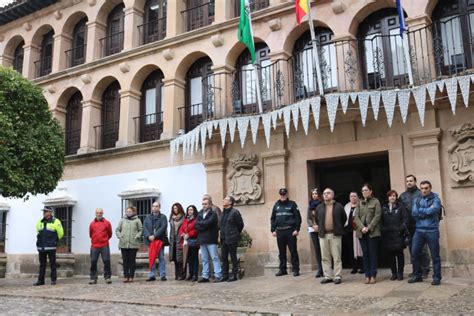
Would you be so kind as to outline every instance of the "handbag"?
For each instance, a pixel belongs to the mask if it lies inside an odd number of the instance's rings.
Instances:
[[[187,239],[187,243],[189,247],[194,248],[199,247],[199,244],[197,239]]]
[[[168,236],[165,236],[161,239],[163,243],[163,246],[170,246],[170,244]]]

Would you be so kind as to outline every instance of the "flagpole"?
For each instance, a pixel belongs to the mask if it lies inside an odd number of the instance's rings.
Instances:
[[[312,43],[313,67],[313,71],[316,70],[317,80],[320,95],[324,95],[324,91],[321,73],[319,60],[318,55],[319,54],[316,37],[315,35],[314,28],[311,11],[311,0],[307,0],[308,10],[308,21],[310,29]]]
[[[410,56],[409,51],[408,32],[409,31],[405,30],[403,32],[405,36],[404,37],[401,33],[400,36],[402,37],[404,49],[405,60],[406,62],[409,79],[409,83],[411,87],[412,86],[414,85],[412,68]]]
[[[263,112],[263,109],[261,95],[261,86],[259,74],[257,67],[258,66],[257,61],[256,59],[254,63],[253,63],[256,80],[257,94],[257,102],[260,114],[264,113]],[[245,0],[245,6],[248,13],[250,30],[252,39],[252,41],[254,40],[252,23],[250,6],[248,0]]]

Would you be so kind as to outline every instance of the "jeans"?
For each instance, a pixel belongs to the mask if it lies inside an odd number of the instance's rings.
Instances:
[[[391,251],[386,252],[389,259],[391,271],[393,276],[403,276],[404,266],[405,265],[403,249],[399,250]]]
[[[110,251],[109,246],[104,246],[106,247],[96,248],[91,248],[90,251],[91,264],[90,271],[90,276],[91,280],[97,280],[97,265],[99,257],[99,255],[101,255],[104,267],[104,278],[108,280],[111,276],[111,272]]]
[[[421,254],[423,245],[427,243],[429,248],[432,259],[433,265],[433,280],[441,280],[441,263],[439,241],[439,230],[431,231],[422,231],[416,230],[413,238],[412,251],[413,277],[418,279],[422,277],[421,260]]]
[[[322,261],[321,248],[318,233],[316,232],[311,232],[310,235],[315,252],[316,259],[318,272],[323,273]]]
[[[135,271],[136,267],[136,256],[138,249],[129,249],[123,248],[121,249],[123,264],[123,273],[125,278],[134,278]]]
[[[160,276],[161,278],[166,277],[166,265],[164,253],[164,246],[160,251],[158,256],[159,264],[159,268]],[[152,268],[152,269],[149,273],[149,278],[156,277],[156,260],[155,263]]]
[[[237,247],[237,244],[230,244],[222,243],[221,245],[221,249],[222,253],[221,253],[223,276],[227,277],[229,273],[229,263],[228,259],[229,255],[230,255],[232,263],[232,274],[237,278],[238,270]]]
[[[368,234],[364,234],[360,241],[362,249],[363,255],[363,261],[365,276],[369,278],[370,277],[377,277],[377,258],[378,246],[380,237],[369,237]]]
[[[199,251],[199,247],[189,247],[188,251],[187,260],[187,264],[189,271],[189,275],[193,277],[197,277],[198,276],[199,264],[199,259],[198,255]]]
[[[430,254],[428,249],[428,245],[425,243],[422,247],[420,261],[422,271],[422,275],[423,274],[427,275],[430,271],[430,260],[431,262]],[[412,250],[413,245],[414,233],[412,237],[411,235],[411,238],[409,246],[409,251],[412,263],[413,263],[413,259],[411,256],[413,249]]]
[[[51,273],[51,281],[56,281],[57,279],[56,262],[56,250],[49,250],[47,251],[40,251],[39,254],[39,260],[40,266],[38,280],[40,283],[44,283],[46,270],[47,257],[49,257]]]
[[[213,263],[214,273],[216,279],[220,279],[222,277],[222,273],[217,248],[217,244],[201,244],[200,248],[201,252],[202,260],[202,279],[209,279],[210,270],[209,267],[209,255],[211,258]]]
[[[294,229],[290,228],[291,229],[279,230],[276,231],[277,235],[277,241],[279,252],[279,262],[280,260],[279,269],[281,271],[287,271],[287,247],[289,248],[291,256],[292,264],[292,269],[294,272],[299,271],[300,267],[299,262],[299,258],[297,250],[297,237],[292,235]]]
[[[324,277],[328,279],[341,278],[342,276],[342,263],[341,258],[342,244],[342,240],[341,236],[336,236],[332,233],[328,233],[323,236],[319,238],[321,247],[323,269],[324,271]],[[332,261],[334,264],[334,271],[332,268]]]

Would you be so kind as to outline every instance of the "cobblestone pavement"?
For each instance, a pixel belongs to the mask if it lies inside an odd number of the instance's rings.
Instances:
[[[105,284],[101,279],[97,285],[87,285],[87,278],[77,277],[59,280],[56,286],[47,285],[39,287],[32,287],[33,279],[0,279],[0,314],[16,315],[21,314],[57,314],[132,315],[136,314],[199,315],[280,314],[345,314],[410,315],[414,314],[463,315],[474,315],[474,279],[446,279],[440,287],[431,286],[429,281],[410,285],[405,281],[388,281],[389,271],[381,271],[377,285],[363,285],[363,277],[350,275],[345,271],[343,283],[339,285],[331,284],[321,285],[310,272],[296,278],[292,276],[247,278],[235,283],[203,284],[170,280],[166,282],[157,281],[150,283],[140,279],[131,284],[123,284],[117,279],[110,285]]]

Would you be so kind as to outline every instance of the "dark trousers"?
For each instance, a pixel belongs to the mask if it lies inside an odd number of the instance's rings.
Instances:
[[[47,251],[40,251],[39,254],[39,262],[40,264],[38,280],[39,282],[44,283],[45,279],[46,268],[47,258],[49,257],[50,266],[51,272],[51,281],[55,281],[57,280],[56,259],[56,250],[49,250]]]
[[[417,230],[414,235],[412,247],[413,277],[418,278],[422,278],[421,258],[421,254],[423,245],[428,244],[433,263],[433,280],[441,280],[441,263],[439,241],[439,232],[437,229],[436,231],[422,232]]]
[[[126,249],[122,248],[121,250],[123,263],[123,273],[125,278],[134,278],[135,271],[136,267],[136,256],[138,249]]]
[[[297,237],[292,235],[294,229],[286,229],[284,230],[276,230],[277,236],[277,241],[279,252],[279,260],[280,262],[279,267],[280,271],[287,271],[287,247],[288,247],[291,255],[292,267],[292,271],[299,271],[300,266],[299,263],[299,259],[297,249]]]
[[[175,279],[181,278],[184,277],[186,272],[183,266],[183,262],[174,261],[175,269]]]
[[[403,250],[394,250],[392,251],[387,251],[387,253],[391,270],[393,276],[403,276],[405,260],[404,262],[404,255]]]
[[[317,264],[317,268],[319,273],[323,274],[322,262],[321,249],[319,241],[319,234],[316,232],[311,232],[310,235],[315,252]]]
[[[199,251],[199,247],[189,247],[187,257],[187,264],[189,271],[189,275],[197,277],[198,276],[199,268],[199,259],[198,255]]]
[[[377,273],[377,258],[378,246],[380,237],[369,237],[368,234],[364,234],[362,239],[360,238],[361,247],[363,252],[363,261],[365,276],[368,277],[376,277]]]
[[[238,270],[237,247],[237,244],[232,244],[222,243],[221,246],[221,253],[222,267],[223,277],[227,277],[229,273],[229,262],[228,258],[230,254],[232,264],[232,273],[237,278]]]
[[[97,280],[97,265],[99,257],[99,255],[101,255],[104,267],[104,278],[107,279],[111,277],[111,272],[110,251],[109,246],[105,246],[107,247],[95,248],[91,248],[90,251],[91,264],[90,271],[90,276],[91,280]]]

